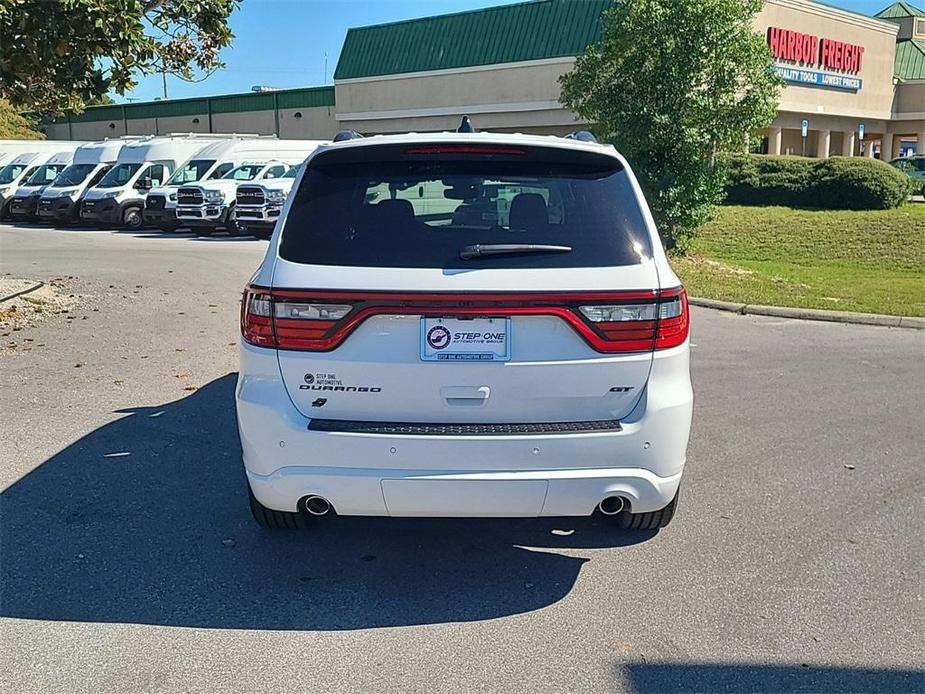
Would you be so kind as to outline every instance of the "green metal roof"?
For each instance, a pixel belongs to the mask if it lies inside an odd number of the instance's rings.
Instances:
[[[335,91],[333,86],[299,88],[257,93],[251,92],[202,98],[179,99],[88,107],[84,112],[68,116],[73,123],[123,120],[123,116],[128,119],[159,118],[204,115],[210,113],[225,113],[270,110],[277,104],[280,109],[334,106]],[[44,123],[66,123],[68,117],[61,117]]]
[[[897,42],[894,70],[894,76],[902,80],[925,80],[925,40],[917,39],[910,39]]]
[[[910,17],[925,17],[925,11],[922,10],[903,1],[899,1],[887,7],[876,14],[875,17],[882,19],[894,19]]]
[[[600,38],[600,16],[615,0],[532,0],[527,2],[351,29],[347,33],[334,76],[336,80],[534,60],[578,55]]]

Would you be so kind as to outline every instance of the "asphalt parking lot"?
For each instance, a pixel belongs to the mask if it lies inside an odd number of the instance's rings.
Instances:
[[[2,689],[9,692],[261,691],[572,692],[647,691],[925,691],[923,581],[925,390],[925,335],[920,331],[775,319],[693,309],[694,428],[679,512],[671,526],[657,534],[626,534],[591,519],[476,521],[343,518],[323,521],[306,533],[267,533],[249,519],[233,407],[239,294],[267,245],[254,239],[0,226],[0,274],[55,282],[72,306],[0,337],[0,486],[3,490],[0,540]]]

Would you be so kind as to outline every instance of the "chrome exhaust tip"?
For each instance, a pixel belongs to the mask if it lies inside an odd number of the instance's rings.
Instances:
[[[328,514],[331,510],[331,504],[323,497],[315,495],[311,495],[306,497],[303,503],[304,508],[310,515],[321,516]]]
[[[605,498],[599,503],[598,508],[602,514],[610,516],[619,514],[623,509],[625,505],[623,497],[611,496]]]

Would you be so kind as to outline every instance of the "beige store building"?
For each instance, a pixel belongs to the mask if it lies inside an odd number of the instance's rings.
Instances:
[[[462,114],[469,114],[479,129],[544,134],[563,134],[585,125],[560,103],[558,77],[572,68],[577,55],[600,37],[600,16],[615,0],[534,0],[511,5],[349,29],[334,75],[334,86],[261,94],[247,94],[91,108],[81,115],[46,125],[50,137],[89,139],[109,135],[196,130],[278,133],[283,137],[330,138],[339,129],[353,129],[365,134],[454,129]],[[896,2],[872,18],[807,0],[767,0],[755,23],[771,45],[777,69],[785,80],[778,116],[763,136],[763,152],[816,156],[881,154],[885,159],[916,147],[925,151],[925,12],[905,2]]]

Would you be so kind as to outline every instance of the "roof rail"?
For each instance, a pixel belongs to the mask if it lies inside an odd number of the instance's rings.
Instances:
[[[354,130],[342,130],[337,133],[333,139],[333,142],[338,142],[351,140],[356,139],[363,138],[363,136],[359,133]]]
[[[597,143],[598,142],[595,136],[590,131],[584,130],[578,130],[570,133],[564,136],[567,139],[571,139],[583,142]]]
[[[210,133],[188,132],[171,132],[158,135],[164,137],[182,137],[198,139],[218,139],[247,138],[260,138],[277,139],[278,136],[274,134],[268,135],[263,135],[256,133]]]
[[[457,133],[473,133],[477,131],[472,124],[468,115],[463,115],[459,126],[456,130]]]

